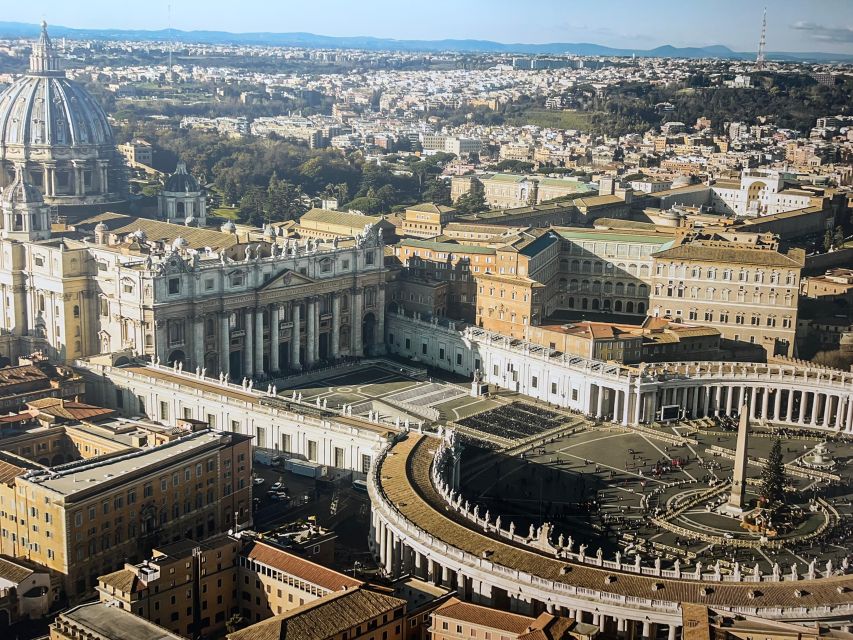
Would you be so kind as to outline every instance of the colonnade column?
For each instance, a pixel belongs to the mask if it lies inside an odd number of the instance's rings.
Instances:
[[[800,424],[805,424],[805,416],[807,405],[807,392],[803,391],[800,391],[800,400],[798,422]]]
[[[777,388],[775,392],[774,405],[774,413],[773,417],[775,421],[780,421],[780,417],[782,396],[782,388]]]
[[[641,410],[644,397],[639,388],[634,396],[635,400],[634,413],[634,424],[640,425],[641,415]]]
[[[263,331],[263,309],[258,307],[255,311],[255,325],[254,348],[254,375],[259,376],[263,375],[264,371],[263,366],[264,342]]]
[[[842,425],[842,429],[847,432],[851,432],[853,429],[853,397],[848,396],[847,400],[847,404],[846,419]]]
[[[597,385],[597,403],[596,418],[601,418],[603,409],[604,389],[601,385]]]
[[[769,390],[766,386],[762,391],[761,419],[767,420],[767,415],[769,404]]]
[[[270,326],[269,330],[270,336],[270,349],[269,366],[270,372],[278,372],[280,368],[279,357],[279,334],[280,312],[280,305],[276,303],[271,306],[270,311]]]
[[[316,339],[316,321],[315,316],[317,303],[316,298],[308,298],[307,308],[306,327],[306,366],[309,368],[314,365],[316,356],[316,349],[315,345]]]
[[[332,359],[335,360],[339,358],[340,344],[340,326],[341,320],[340,303],[340,296],[337,292],[332,295],[332,326],[330,351]]]
[[[819,406],[820,394],[815,391],[812,395],[813,399],[811,416],[810,425],[814,426],[816,425]]]
[[[834,396],[826,393],[825,398],[825,403],[823,421],[823,427],[825,428],[829,427]]]
[[[295,301],[292,305],[292,328],[290,354],[291,359],[290,368],[296,370],[300,368],[300,306]]]
[[[734,395],[734,387],[728,386],[726,390],[726,406],[725,415],[730,416],[732,412],[733,399]]]
[[[787,404],[786,421],[790,422],[794,422],[793,413],[793,407],[794,395],[795,393],[793,389],[788,390]]]
[[[220,315],[220,329],[219,352],[219,370],[227,376],[230,369],[230,333],[229,312],[222,312]]]

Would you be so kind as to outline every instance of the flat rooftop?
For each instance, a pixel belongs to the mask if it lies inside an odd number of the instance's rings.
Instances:
[[[136,640],[181,640],[181,636],[174,634],[169,631],[120,608],[99,602],[81,605],[62,614],[59,620],[65,619],[95,633],[101,638],[109,640],[123,640],[129,638]]]
[[[47,472],[30,477],[29,480],[62,495],[69,496],[121,477],[181,456],[207,445],[211,445],[220,442],[222,434],[209,431],[190,433],[181,439],[149,449],[130,453],[100,462],[96,460],[84,461],[72,468],[52,472]]]

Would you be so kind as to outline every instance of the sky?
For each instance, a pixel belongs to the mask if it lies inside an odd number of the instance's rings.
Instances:
[[[6,2],[0,20],[35,23],[44,19],[53,24],[78,28],[106,28],[208,30],[239,32],[305,32],[334,36],[371,36],[402,39],[481,39],[509,43],[588,42],[622,48],[648,49],[664,44],[679,46],[725,45],[739,51],[756,51],[764,6],[768,6],[767,51],[821,51],[853,54],[853,0],[523,0],[243,0],[147,0],[140,2],[109,0],[32,0],[28,2]]]

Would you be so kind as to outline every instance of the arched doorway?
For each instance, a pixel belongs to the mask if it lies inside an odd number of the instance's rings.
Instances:
[[[182,350],[178,349],[173,351],[172,351],[167,360],[170,365],[180,362],[185,362],[185,354]]]
[[[363,317],[362,332],[362,337],[363,351],[365,355],[370,354],[375,341],[375,331],[376,319],[373,313],[369,312]]]

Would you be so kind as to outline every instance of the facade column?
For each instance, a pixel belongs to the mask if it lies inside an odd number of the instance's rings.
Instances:
[[[279,335],[280,313],[280,305],[276,303],[270,307],[270,350],[269,365],[270,373],[280,371],[279,354]]]
[[[340,330],[341,316],[340,303],[341,305],[340,296],[337,292],[332,295],[332,326],[330,352],[332,360],[336,360],[339,358],[340,346]]]
[[[309,368],[315,364],[316,349],[315,343],[316,339],[316,325],[315,316],[317,303],[315,298],[308,298],[307,305],[306,330],[306,366]]]
[[[264,345],[263,330],[263,308],[260,307],[255,310],[255,325],[254,348],[254,375],[261,376],[264,374],[263,363]]]
[[[292,328],[290,354],[291,361],[290,368],[297,371],[300,367],[300,306],[295,300],[292,304]]]
[[[163,364],[167,364],[167,359],[169,354],[168,349],[168,337],[167,320],[157,320],[155,323],[155,355],[160,359]],[[101,348],[100,343],[98,346],[99,352]]]
[[[351,355],[355,357],[361,357],[363,353],[362,318],[363,312],[363,289],[359,288],[353,292],[351,303],[351,323],[352,351]]]
[[[374,344],[370,345],[371,349],[371,355],[383,355],[385,351],[385,284],[383,283],[377,286],[376,305],[376,323],[374,333]]]
[[[766,386],[762,391],[762,402],[761,417],[763,420],[767,420],[768,416],[767,416],[769,404],[769,390]]]
[[[244,321],[243,362],[243,377],[251,377],[253,374],[253,312],[249,309],[244,309]]]
[[[197,367],[204,367],[204,317],[200,315],[197,315],[194,320],[193,327],[193,339],[194,359]]]
[[[229,312],[222,312],[220,316],[220,329],[219,352],[219,363],[220,371],[227,376],[230,369],[230,333]]]

